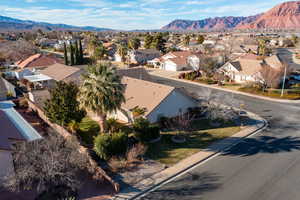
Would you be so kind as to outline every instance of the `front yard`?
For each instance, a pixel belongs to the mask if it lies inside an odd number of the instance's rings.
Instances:
[[[208,120],[198,120],[193,123],[193,127],[196,131],[186,134],[187,141],[184,143],[174,143],[170,138],[176,134],[175,132],[162,132],[162,137],[160,142],[153,144],[149,144],[147,153],[146,154],[149,158],[170,166],[176,164],[181,160],[190,156],[198,152],[212,144],[212,143],[225,138],[229,137],[233,135],[241,130],[241,128],[233,123],[227,124],[219,128],[215,128],[210,125]]]

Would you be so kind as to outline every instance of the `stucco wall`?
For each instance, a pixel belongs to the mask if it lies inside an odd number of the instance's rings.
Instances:
[[[161,116],[170,117],[174,117],[178,115],[181,108],[181,112],[185,112],[189,107],[194,107],[197,105],[196,101],[195,101],[189,97],[188,97],[179,91],[178,90],[174,90],[159,106],[150,113],[147,117],[148,120],[153,123],[157,121]]]

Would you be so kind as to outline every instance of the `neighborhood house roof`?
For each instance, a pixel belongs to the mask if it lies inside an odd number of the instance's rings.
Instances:
[[[16,64],[18,67],[23,69],[26,68],[32,68],[45,67],[53,64],[62,62],[60,59],[56,58],[53,56],[38,54],[34,54],[36,55],[33,55],[24,60],[18,61]]]
[[[278,68],[282,67],[282,63],[277,55],[275,55],[265,58],[265,60],[266,64],[276,69],[280,69]]]
[[[40,71],[41,74],[48,76],[52,78],[57,81],[61,81],[80,71],[80,69],[75,67],[73,67],[58,63],[57,63],[50,66],[45,69]]]
[[[175,89],[176,88],[168,86],[151,82],[132,78],[124,76],[122,79],[122,83],[126,85],[125,94],[126,103],[125,103],[121,106],[127,110],[130,110],[137,106],[141,108],[146,108],[146,114],[145,112],[146,117],[149,114]]]

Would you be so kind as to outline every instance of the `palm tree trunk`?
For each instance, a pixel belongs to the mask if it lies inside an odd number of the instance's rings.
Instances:
[[[101,133],[106,133],[106,115],[104,114],[99,114],[99,125]]]

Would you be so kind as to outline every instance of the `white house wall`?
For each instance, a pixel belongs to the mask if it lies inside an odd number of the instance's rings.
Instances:
[[[168,117],[173,117],[178,116],[178,115],[180,111],[185,112],[190,107],[194,107],[197,105],[196,102],[189,97],[177,90],[173,90],[173,91],[167,98],[163,100],[163,102],[150,113],[147,117],[148,120],[152,123],[157,122],[158,119],[163,116]]]

